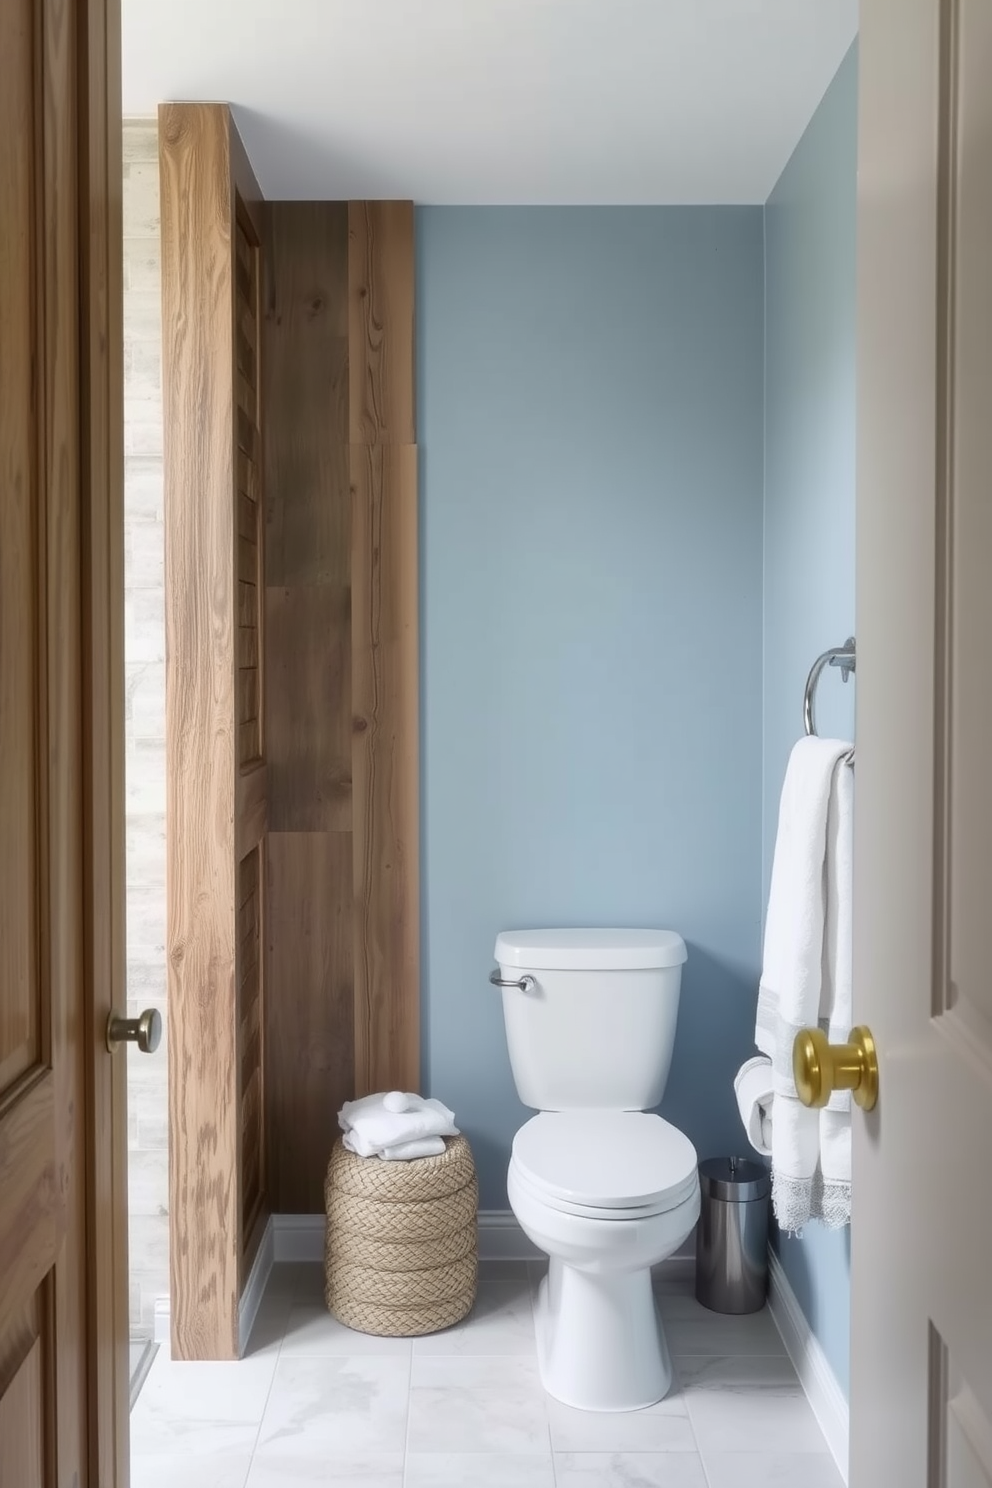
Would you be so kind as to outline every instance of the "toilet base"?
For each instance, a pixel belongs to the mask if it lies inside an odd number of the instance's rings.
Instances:
[[[655,1404],[667,1395],[672,1383],[671,1359],[652,1289],[650,1270],[591,1272],[568,1265],[559,1258],[551,1257],[548,1275],[541,1283],[535,1309],[538,1361],[542,1382],[548,1393],[566,1405],[587,1411],[614,1412],[638,1410]]]

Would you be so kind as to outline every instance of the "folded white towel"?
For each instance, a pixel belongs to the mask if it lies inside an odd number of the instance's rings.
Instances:
[[[851,1026],[851,969],[853,772],[843,758],[851,744],[808,736],[797,743],[790,757],[782,793],[767,915],[755,1039],[758,1049],[771,1060],[774,1096],[772,1132],[773,1203],[780,1226],[789,1231],[799,1230],[811,1216],[837,1226],[848,1222],[850,1214],[850,1095],[835,1096],[822,1114],[800,1105],[792,1074],[792,1052],[795,1035],[804,1026],[822,1026],[834,1041],[845,1041]]]
[[[445,1143],[443,1138],[439,1136],[424,1138],[382,1150],[378,1155],[385,1161],[406,1161],[441,1155],[445,1150]]]
[[[750,1143],[757,1152],[764,1156],[771,1156],[772,1142],[772,1119],[773,1085],[771,1060],[765,1056],[759,1055],[749,1060],[742,1066],[734,1080],[734,1086],[741,1117]]]
[[[408,1093],[391,1092],[361,1098],[353,1102],[346,1102],[339,1113],[339,1124],[344,1134],[344,1146],[359,1155],[382,1157],[426,1140],[458,1135],[453,1113],[439,1101]],[[409,1153],[407,1157],[434,1155],[438,1151],[435,1146],[429,1153]]]

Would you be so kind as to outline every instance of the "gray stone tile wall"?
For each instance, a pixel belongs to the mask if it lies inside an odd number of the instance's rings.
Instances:
[[[123,235],[124,239],[126,811],[127,849],[127,988],[130,1014],[155,1005],[166,1021],[165,920],[165,661],[159,193],[157,125],[150,120],[127,120],[124,125]],[[156,1301],[168,1297],[167,1029],[158,1053],[148,1057],[128,1048],[129,1219],[131,1337],[151,1337]]]

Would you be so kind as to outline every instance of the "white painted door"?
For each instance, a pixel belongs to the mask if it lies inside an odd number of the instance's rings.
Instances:
[[[851,1488],[988,1488],[992,1481],[992,3],[988,0],[862,0],[860,55],[858,390],[858,712],[855,970],[858,1020],[872,1027],[880,1057],[880,1100],[873,1115],[854,1114],[855,1209],[852,1244]]]

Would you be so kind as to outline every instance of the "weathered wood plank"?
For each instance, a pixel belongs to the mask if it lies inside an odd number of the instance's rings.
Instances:
[[[355,1075],[358,1094],[378,1089],[417,1089],[420,1076],[419,971],[419,851],[417,450],[413,445],[352,446],[352,619],[353,809],[355,981]]]
[[[354,1094],[351,904],[352,857],[350,832],[332,833],[270,833],[267,839],[266,912],[270,928],[263,1019],[266,1068],[265,1083],[267,1166],[270,1201],[275,1212],[320,1213],[323,1208],[323,1180],[329,1153],[338,1133],[336,1114],[342,1102]]]
[[[347,274],[348,270],[347,205],[340,203],[270,203],[266,223],[267,268],[265,302],[266,353],[262,372],[267,425],[264,455],[267,487],[266,542],[267,583],[274,586],[348,583],[349,537]]]
[[[351,443],[415,443],[414,304],[414,210],[410,201],[357,201],[349,203],[349,414]]]
[[[351,827],[351,605],[349,588],[326,585],[266,589],[266,732],[269,769],[269,830],[284,832],[345,830]]]
[[[171,1309],[173,1354],[181,1359],[238,1357],[238,1305],[249,1233],[265,1200],[260,1131],[244,1131],[245,1052],[239,1003],[245,977],[253,1006],[264,996],[257,943],[245,967],[245,915],[260,937],[258,866],[249,866],[266,829],[265,768],[236,769],[260,758],[262,700],[258,457],[260,445],[258,397],[238,360],[248,311],[257,319],[258,190],[226,106],[221,105],[169,104],[160,109],[167,565],[168,972],[169,976]],[[252,1060],[261,1061],[261,1048],[252,1013],[247,1030]],[[239,855],[251,853],[238,881]]]
[[[176,1358],[237,1358],[239,1202],[235,967],[235,765],[236,755],[234,531],[232,224],[228,110],[221,105],[169,104],[160,108],[163,316],[163,393],[166,442],[166,552],[168,844],[168,927],[172,1346]]]

